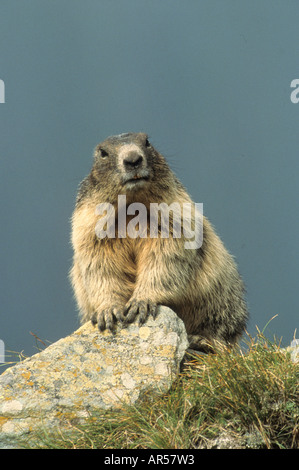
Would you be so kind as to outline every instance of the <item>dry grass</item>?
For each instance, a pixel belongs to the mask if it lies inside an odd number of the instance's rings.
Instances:
[[[177,381],[169,392],[161,397],[149,392],[136,406],[125,406],[119,411],[110,411],[92,415],[85,425],[74,427],[71,433],[57,433],[52,437],[43,433],[34,436],[29,443],[30,447],[53,448],[149,449],[191,449],[220,446],[225,440],[229,442],[228,447],[249,448],[299,448],[299,389],[298,385],[299,365],[292,362],[288,353],[275,344],[270,343],[260,332],[256,339],[250,339],[248,351],[244,354],[239,350],[226,350],[213,355],[190,357]]]

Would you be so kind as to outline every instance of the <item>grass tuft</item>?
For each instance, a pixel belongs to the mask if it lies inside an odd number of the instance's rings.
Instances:
[[[298,385],[299,365],[292,362],[289,353],[281,349],[279,345],[269,342],[260,331],[256,339],[249,338],[248,349],[246,353],[237,348],[203,356],[189,356],[181,374],[168,393],[160,396],[149,392],[134,406],[125,405],[121,410],[92,414],[84,425],[72,426],[71,432],[60,431],[50,436],[44,432],[33,435],[27,444],[31,447],[48,448],[91,448],[114,449],[191,449],[211,447],[256,448],[299,448],[299,389]]]

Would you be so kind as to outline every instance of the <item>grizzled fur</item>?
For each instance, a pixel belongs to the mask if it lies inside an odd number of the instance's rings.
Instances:
[[[186,202],[192,202],[186,191],[169,167],[163,156],[149,143],[147,135],[142,133],[129,133],[108,138],[96,147],[91,172],[81,183],[72,220],[72,240],[74,255],[71,279],[83,323],[90,320],[102,330],[107,328],[113,331],[116,322],[129,323],[138,316],[140,323],[144,322],[149,314],[155,316],[158,305],[170,306],[184,322],[189,338],[191,348],[207,351],[212,350],[215,343],[234,344],[244,332],[247,316],[243,285],[232,257],[227,251],[207,219],[203,218],[203,243],[199,249],[185,249],[185,237],[173,238],[170,216],[170,238],[98,238],[95,229],[99,217],[96,213],[96,206],[106,201],[114,205],[117,214],[118,194],[126,195],[127,206],[133,202],[143,203],[148,209],[151,202],[170,204],[177,201],[180,205]]]

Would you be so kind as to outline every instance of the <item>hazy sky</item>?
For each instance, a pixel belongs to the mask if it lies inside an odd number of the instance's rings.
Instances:
[[[247,288],[247,298],[251,316],[248,331],[255,336],[257,324],[261,331],[273,315],[277,315],[265,332],[270,336],[283,337],[283,344],[289,344],[299,323],[299,304],[298,297],[299,263],[298,244],[299,105],[290,100],[292,80],[299,79],[299,1],[170,0],[0,0],[0,78],[5,85],[5,103],[0,103],[1,228],[0,233],[0,338],[4,341],[6,350],[22,351],[29,356],[36,351],[33,333],[47,343],[68,335],[79,326],[76,307],[68,278],[72,255],[70,243],[70,219],[79,182],[91,169],[93,147],[109,135],[132,131],[143,131],[149,134],[152,142],[164,155],[195,201],[203,203],[204,212],[236,259]]]

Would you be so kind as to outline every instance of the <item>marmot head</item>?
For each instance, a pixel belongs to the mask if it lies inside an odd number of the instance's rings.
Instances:
[[[109,137],[97,145],[94,152],[94,162],[90,177],[94,187],[99,190],[105,188],[106,193],[110,200],[114,200],[118,194],[126,194],[132,200],[138,200],[143,199],[151,194],[151,199],[159,194],[159,191],[169,190],[174,181],[174,176],[162,155],[156,151],[149,141],[147,133],[126,133]]]

